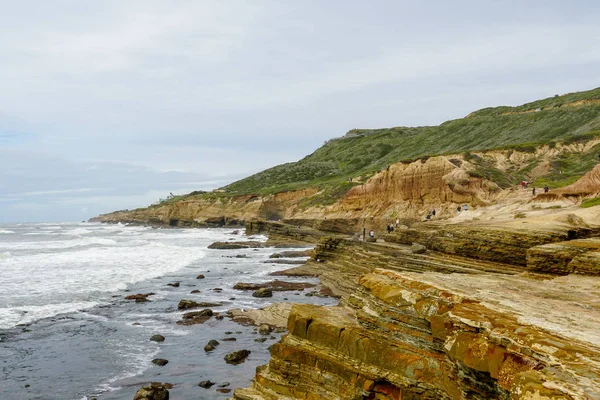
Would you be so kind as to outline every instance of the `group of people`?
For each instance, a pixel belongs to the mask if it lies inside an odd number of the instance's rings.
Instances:
[[[468,206],[467,204],[463,204],[465,205],[461,207],[459,204],[457,208],[457,213],[461,214],[461,211],[466,211],[464,212],[468,211]]]
[[[428,212],[428,213],[426,217],[427,222],[428,221],[432,219],[431,218],[436,216],[436,211],[437,210],[433,209],[429,211]]]

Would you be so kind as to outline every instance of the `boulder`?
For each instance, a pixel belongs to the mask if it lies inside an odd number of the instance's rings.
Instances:
[[[165,337],[159,334],[154,334],[156,335],[152,335],[150,339],[152,341],[159,342],[163,342],[165,339]]]
[[[243,242],[215,242],[208,246],[209,249],[223,249],[227,250],[234,249],[261,248],[264,247],[263,243],[256,241],[245,241]]]
[[[158,359],[153,359],[152,362],[154,364],[162,367],[162,366],[166,365],[169,361],[165,359],[157,358]]]
[[[167,286],[175,287],[179,287],[180,286],[180,282],[174,282],[172,283],[168,283]]]
[[[196,289],[193,290],[189,293],[191,294],[195,294],[200,293],[200,290]]]
[[[290,282],[278,280],[277,279],[272,281],[261,283],[251,283],[239,282],[234,285],[232,289],[241,290],[257,290],[263,288],[267,288],[273,291],[286,291],[301,290],[307,288],[311,288],[316,286],[315,284],[304,282]]]
[[[206,277],[202,274],[198,274],[200,275],[197,275],[196,279],[203,279]]]
[[[216,389],[217,392],[224,393],[226,394],[231,392],[231,389],[227,388],[220,388]]]
[[[182,325],[191,325],[203,323],[210,319],[214,314],[212,310],[208,309],[204,309],[204,310],[185,313],[182,320],[177,322],[177,324]]]
[[[427,252],[427,248],[426,247],[422,245],[417,243],[413,243],[410,248],[411,252],[414,254],[423,254]]]
[[[148,293],[144,294],[140,293],[132,295],[129,295],[124,298],[127,300],[135,300],[135,301],[140,303],[149,301],[147,298],[148,296],[153,295],[155,294],[151,292],[152,293]]]
[[[261,298],[272,297],[273,295],[273,293],[271,289],[267,288],[262,288],[257,290],[251,295],[254,297]]]
[[[143,387],[137,391],[133,399],[134,400],[169,400],[169,392],[166,386],[160,383],[154,382],[150,384]]]
[[[214,385],[215,385],[215,383],[209,380],[204,380],[206,381],[201,381],[198,385],[198,386],[203,388],[208,389]]]
[[[208,342],[206,346],[205,344],[204,350],[207,352],[213,351],[220,343],[216,340],[213,339]]]
[[[235,365],[244,362],[247,357],[252,353],[248,350],[242,349],[244,350],[240,350],[232,352],[228,354],[224,357],[226,363]]]
[[[199,303],[195,302],[196,301],[183,299],[178,303],[178,308],[179,310],[183,310],[188,309],[195,308],[199,307]]]
[[[273,329],[270,325],[266,324],[261,324],[259,327],[259,333],[262,335],[269,335],[273,330]]]
[[[178,303],[178,308],[179,310],[183,310],[202,307],[216,307],[224,305],[222,303],[208,302],[196,302],[192,300],[183,299]]]

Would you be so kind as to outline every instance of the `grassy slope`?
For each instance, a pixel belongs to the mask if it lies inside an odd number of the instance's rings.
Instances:
[[[353,185],[347,181],[349,177],[366,176],[395,162],[420,158],[426,156],[503,148],[519,148],[526,149],[534,145],[560,140],[570,141],[588,137],[587,133],[600,129],[600,101],[574,106],[566,106],[577,101],[600,100],[600,87],[589,91],[574,93],[533,102],[516,107],[499,107],[482,109],[471,114],[466,118],[448,121],[439,126],[431,127],[406,128],[402,127],[372,130],[353,130],[343,137],[331,140],[312,154],[297,162],[277,166],[228,185],[223,189],[232,194],[254,193],[265,194],[313,186],[325,188],[325,192],[319,202],[328,203],[336,198],[337,192],[343,192]],[[566,159],[562,161],[566,170],[586,168],[592,158],[579,166],[572,164],[578,160]],[[563,184],[558,180],[568,177],[564,176],[547,182],[553,186]],[[569,178],[580,172],[575,171]]]

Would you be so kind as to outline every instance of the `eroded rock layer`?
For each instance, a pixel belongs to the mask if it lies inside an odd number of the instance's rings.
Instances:
[[[533,275],[525,271],[525,267],[472,259],[430,251],[423,254],[414,254],[409,246],[385,243],[366,243],[325,237],[315,249],[315,260],[301,269],[319,274],[322,282],[343,297],[339,307],[293,306],[288,323],[289,334],[273,347],[271,362],[259,368],[251,388],[236,390],[234,398],[240,400],[279,399],[600,399],[600,278],[574,275],[550,277]]]

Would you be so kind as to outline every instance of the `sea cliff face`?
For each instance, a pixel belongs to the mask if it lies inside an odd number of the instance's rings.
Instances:
[[[302,268],[317,274],[342,299],[338,307],[293,306],[288,322],[289,334],[273,347],[270,364],[258,368],[252,388],[236,390],[234,398],[240,400],[279,399],[599,399],[600,392],[600,302],[587,293],[598,293],[600,282],[597,277],[530,275],[526,265],[518,266],[431,251],[416,255],[409,246],[366,243],[337,238],[323,238],[315,250],[315,260]]]

